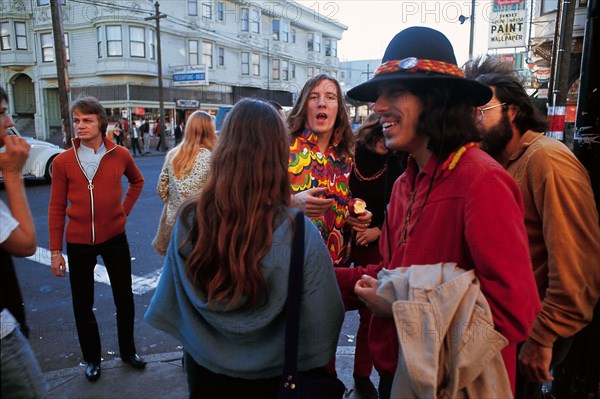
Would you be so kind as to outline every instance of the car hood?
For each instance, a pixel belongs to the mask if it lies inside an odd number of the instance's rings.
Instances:
[[[47,142],[29,137],[24,137],[27,142],[32,146],[39,147],[56,148],[60,148],[59,146],[52,143]]]

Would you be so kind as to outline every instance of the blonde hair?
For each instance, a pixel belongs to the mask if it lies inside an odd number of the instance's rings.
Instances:
[[[173,159],[173,173],[178,178],[182,178],[189,174],[193,167],[194,162],[200,150],[204,148],[212,151],[216,142],[216,135],[214,125],[212,121],[212,117],[207,113],[200,111],[195,111],[188,119],[186,125],[182,142],[174,149],[176,153]]]

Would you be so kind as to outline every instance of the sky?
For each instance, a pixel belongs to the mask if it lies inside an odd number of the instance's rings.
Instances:
[[[471,12],[471,0],[357,0],[313,1],[297,1],[310,8],[324,17],[336,20],[347,26],[348,30],[343,33],[342,40],[338,42],[338,57],[341,61],[371,59],[381,59],[390,40],[400,31],[411,26],[427,26],[442,32],[448,37],[454,48],[458,63],[461,66],[468,58],[470,30],[470,20],[461,25],[458,19],[461,14],[469,16]],[[476,7],[474,45],[474,54],[485,53],[487,48],[487,14],[491,0],[477,0]]]

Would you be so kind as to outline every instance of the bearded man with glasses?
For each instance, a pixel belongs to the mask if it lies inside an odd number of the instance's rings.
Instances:
[[[542,383],[553,380],[551,370],[565,358],[571,345],[573,336],[591,321],[600,292],[600,233],[598,214],[588,172],[565,145],[540,133],[546,130],[546,118],[535,108],[512,67],[486,56],[474,59],[465,65],[465,76],[489,86],[495,93],[487,105],[476,109],[477,125],[481,138],[481,147],[505,167],[515,180],[521,190],[524,202],[524,213],[532,263],[542,307],[542,311],[535,321],[529,337],[520,348],[518,360],[520,372],[517,376],[516,398],[541,398]]]

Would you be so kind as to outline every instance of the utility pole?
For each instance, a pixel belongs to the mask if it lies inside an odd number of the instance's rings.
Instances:
[[[568,79],[570,63],[572,43],[573,26],[576,4],[576,0],[560,0],[557,12],[557,25],[559,29],[555,34],[553,45],[553,64],[551,82],[551,91],[548,92],[552,99],[551,107],[548,113],[559,119],[560,123],[559,127],[564,133],[564,119],[566,111],[566,104],[568,89]],[[569,137],[563,136],[563,139],[569,147],[573,137]]]
[[[157,0],[154,5],[155,7],[155,14],[149,17],[144,18],[144,20],[155,20],[156,24],[157,52],[158,83],[159,105],[159,117],[160,133],[161,151],[165,152],[167,147],[166,140],[164,117],[164,108],[163,85],[162,71],[161,48],[160,19],[168,16],[164,13],[160,13],[159,8],[160,6]]]
[[[366,74],[367,76],[367,82],[370,78],[370,76],[372,73],[370,70],[370,64],[367,64],[367,68],[366,72],[362,72],[361,75]]]
[[[72,130],[71,118],[69,110],[69,95],[70,89],[68,73],[66,49],[64,41],[64,34],[61,8],[59,0],[50,0],[50,5],[52,21],[54,42],[54,52],[57,71],[58,91],[62,130],[65,149],[71,147]]]
[[[472,59],[473,53],[474,43],[475,21],[475,14],[476,0],[472,0],[471,10],[470,21],[470,30],[469,51],[469,59]]]

